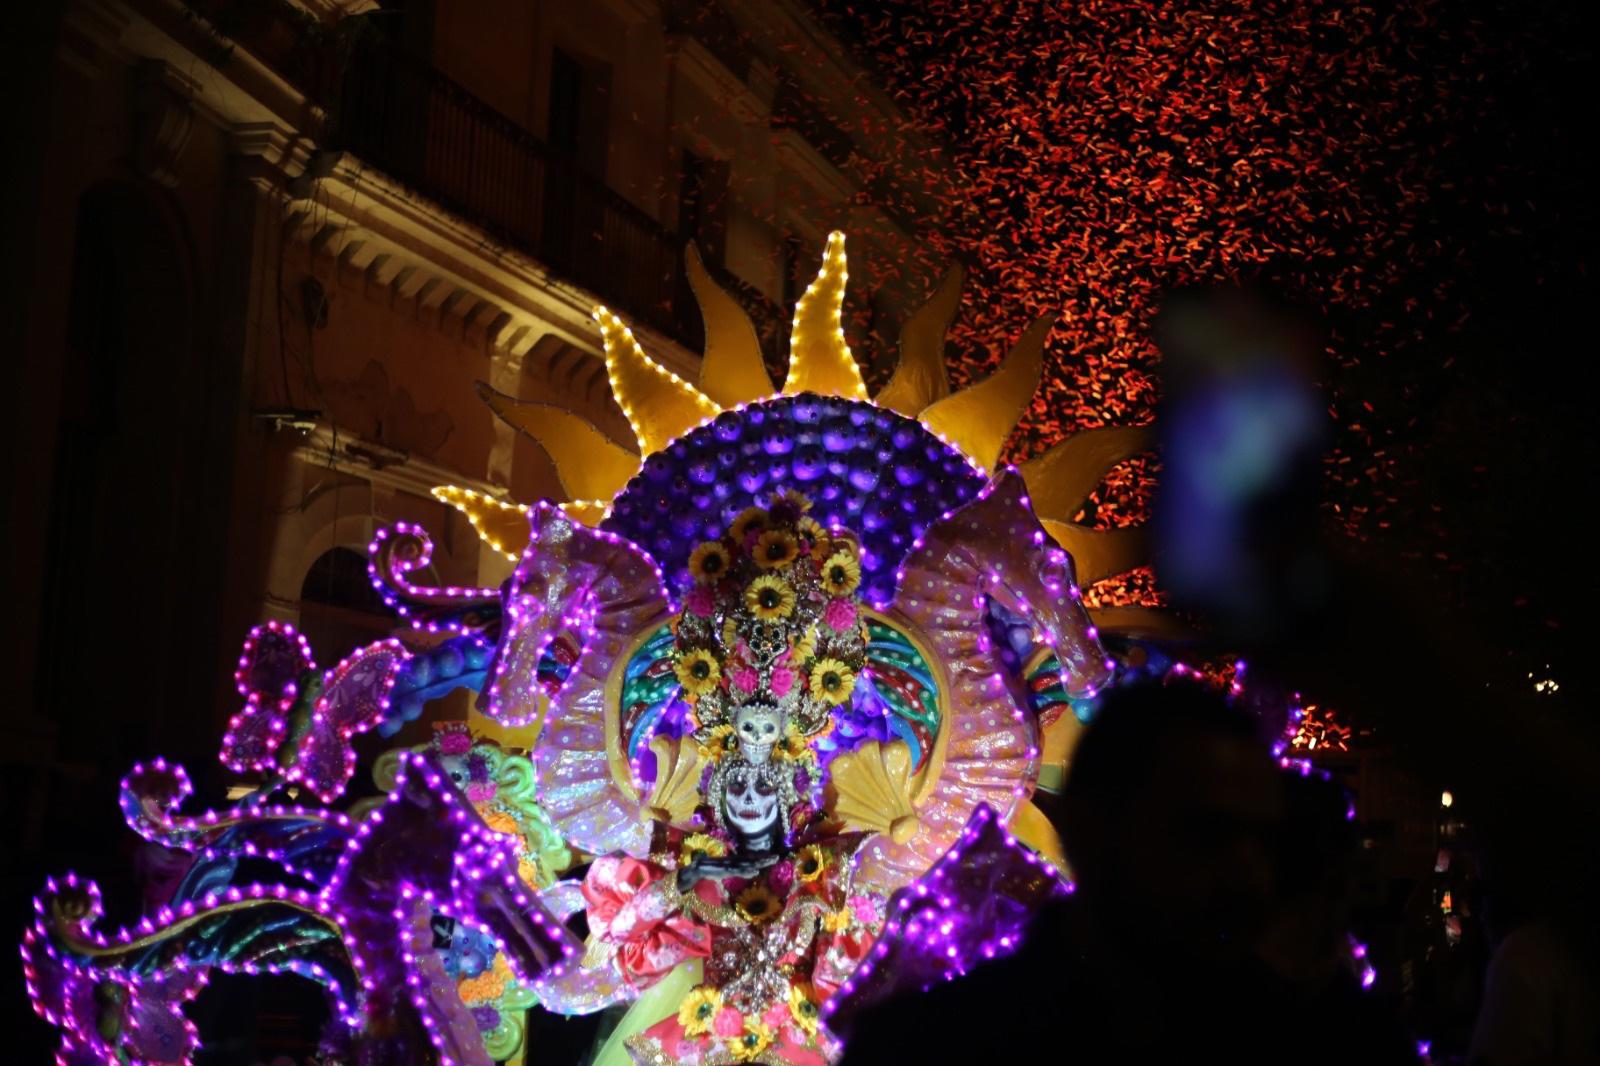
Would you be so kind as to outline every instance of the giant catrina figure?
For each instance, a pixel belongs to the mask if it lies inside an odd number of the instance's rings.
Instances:
[[[23,950],[37,1010],[61,1027],[65,1062],[185,1062],[197,1039],[181,1013],[211,968],[298,973],[324,984],[334,1004],[326,1049],[329,1060],[491,1062],[530,1053],[514,1014],[526,1008],[574,1014],[631,1002],[599,1062],[824,1064],[839,1050],[833,1027],[873,995],[946,976],[1011,946],[1024,920],[1061,883],[1043,859],[1055,846],[1029,797],[1059,774],[1083,704],[1118,674],[1098,633],[1147,627],[1153,619],[1115,608],[1091,620],[1080,588],[1138,562],[1133,534],[1091,532],[1068,521],[1108,468],[1148,444],[1139,429],[1082,433],[1019,470],[996,465],[1007,435],[1036,388],[1047,321],[1034,324],[990,379],[950,395],[941,344],[960,292],[957,273],[906,323],[898,371],[872,400],[839,326],[846,266],[838,233],[795,314],[787,381],[774,391],[748,319],[690,255],[689,272],[706,317],[707,348],[697,388],[653,362],[618,318],[597,309],[613,393],[637,436],[637,453],[573,413],[482,391],[490,407],[549,451],[572,500],[517,505],[448,486],[435,490],[516,566],[499,589],[428,588],[410,581],[431,550],[425,532],[404,524],[380,531],[371,544],[373,579],[411,630],[321,672],[292,626],[258,629],[240,662],[241,707],[222,746],[227,766],[258,781],[259,793],[234,809],[179,815],[188,782],[174,766],[141,767],[125,784],[124,811],[135,830],[191,856],[146,922],[102,933],[94,886],[68,879],[50,884]],[[391,735],[438,696],[464,685],[524,757],[460,734],[382,762],[379,800],[338,806],[358,763],[351,739],[368,729]],[[252,885],[238,879],[243,858],[278,864],[283,877]],[[274,794],[292,786],[319,805],[285,806]],[[583,910],[586,944],[567,931]]]

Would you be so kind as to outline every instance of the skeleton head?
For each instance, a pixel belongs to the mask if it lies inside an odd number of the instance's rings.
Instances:
[[[779,709],[768,704],[753,703],[741,706],[734,711],[734,724],[740,747],[740,751],[750,763],[759,765],[768,761],[772,747],[782,736],[783,716]]]
[[[724,817],[728,825],[748,839],[754,838],[771,829],[778,819],[779,809],[779,787],[769,780],[757,767],[738,767],[729,775],[724,794]]]

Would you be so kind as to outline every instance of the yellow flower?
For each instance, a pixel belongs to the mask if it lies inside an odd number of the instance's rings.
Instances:
[[[728,723],[713,727],[703,739],[697,740],[698,749],[704,757],[715,760],[735,751],[737,742],[733,726]]]
[[[745,594],[745,604],[752,614],[765,622],[789,617],[795,607],[796,595],[792,587],[775,575],[768,574],[756,578],[747,588]]]
[[[682,842],[679,859],[682,866],[688,866],[696,859],[701,857],[720,858],[727,854],[727,845],[718,838],[706,834],[696,833],[688,836]]]
[[[722,995],[718,989],[702,985],[697,987],[685,996],[680,1005],[677,1016],[678,1020],[686,1035],[697,1036],[709,1033],[711,1029],[711,1024],[722,1005]]]
[[[807,496],[795,490],[786,488],[775,494],[773,498],[773,504],[781,502],[788,503],[801,515],[807,514],[812,508],[812,502]]]
[[[790,665],[797,669],[803,666],[805,662],[815,655],[818,633],[815,626],[807,629],[804,635],[794,642],[792,647]]]
[[[674,665],[676,675],[685,692],[691,696],[697,697],[705,695],[715,690],[721,678],[721,668],[716,656],[704,649],[694,649],[680,655]]]
[[[815,546],[821,546],[828,543],[829,539],[826,529],[814,519],[808,516],[802,516],[796,524],[797,530],[802,534],[809,537]]]
[[[730,649],[734,647],[737,634],[735,618],[729,617],[724,622],[721,633],[721,638],[724,649]]]
[[[815,753],[795,726],[791,724],[784,735],[773,747],[773,757],[793,761],[815,758]]]
[[[797,853],[794,863],[795,874],[799,881],[807,883],[815,881],[822,875],[828,864],[827,854],[817,845],[813,844],[803,848]]]
[[[514,977],[504,956],[497,954],[490,969],[473,978],[463,978],[458,983],[458,993],[464,1002],[470,1005],[493,1002],[499,999],[503,996],[508,985]]]
[[[739,1062],[753,1062],[766,1051],[772,1042],[772,1034],[769,1028],[758,1019],[747,1018],[745,1022],[745,1032],[740,1036],[729,1040],[727,1044],[729,1053]]]
[[[769,570],[785,566],[794,561],[798,554],[798,545],[795,539],[790,533],[780,530],[770,530],[760,534],[754,554],[755,561],[760,568]]]
[[[788,1001],[790,1013],[797,1026],[809,1034],[816,1034],[820,1013],[820,1007],[816,1000],[816,993],[809,983],[797,982],[790,985]]]
[[[484,810],[480,809],[479,812],[488,828],[495,832],[511,836],[519,836],[518,826],[513,818],[503,810]]]
[[[752,506],[745,509],[736,517],[729,529],[729,534],[737,544],[742,545],[748,533],[753,529],[765,528],[767,518],[767,513],[764,509]]]
[[[810,676],[810,693],[814,700],[825,705],[839,705],[848,700],[854,688],[855,676],[849,667],[837,660],[829,658],[818,661],[812,669]]]
[[[727,574],[730,562],[727,550],[720,542],[710,541],[701,544],[695,548],[689,559],[689,569],[695,580],[702,584],[712,584]]]
[[[837,933],[846,930],[851,924],[853,917],[851,910],[847,906],[836,911],[831,911],[824,914],[822,920],[824,930]]]
[[[834,596],[846,596],[854,592],[859,585],[861,574],[859,563],[853,555],[845,551],[835,551],[823,564],[821,574],[824,587]]]
[[[762,884],[753,884],[746,888],[736,897],[735,905],[740,913],[750,922],[758,925],[767,923],[777,917],[780,907],[778,897]]]

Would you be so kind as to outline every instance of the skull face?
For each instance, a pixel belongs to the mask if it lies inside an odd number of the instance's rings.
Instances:
[[[724,815],[728,824],[747,839],[756,837],[768,830],[776,823],[778,816],[778,791],[776,785],[766,780],[762,774],[752,769],[734,773],[728,780],[724,796]]]
[[[752,704],[738,708],[734,715],[734,726],[739,739],[740,751],[750,763],[758,765],[767,762],[772,747],[781,736],[782,716],[778,709],[769,705]]]

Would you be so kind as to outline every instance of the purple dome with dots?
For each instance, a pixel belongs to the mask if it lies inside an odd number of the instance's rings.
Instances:
[[[788,487],[812,499],[817,521],[853,530],[862,540],[862,596],[870,605],[883,606],[893,597],[896,569],[915,540],[942,514],[975,498],[987,480],[959,450],[943,442],[915,420],[865,402],[805,393],[771,399],[726,411],[646,459],[640,471],[617,496],[601,528],[630,539],[651,553],[679,593],[689,586],[687,558],[697,543],[721,535],[741,510],[753,505],[765,505],[774,491]]]

